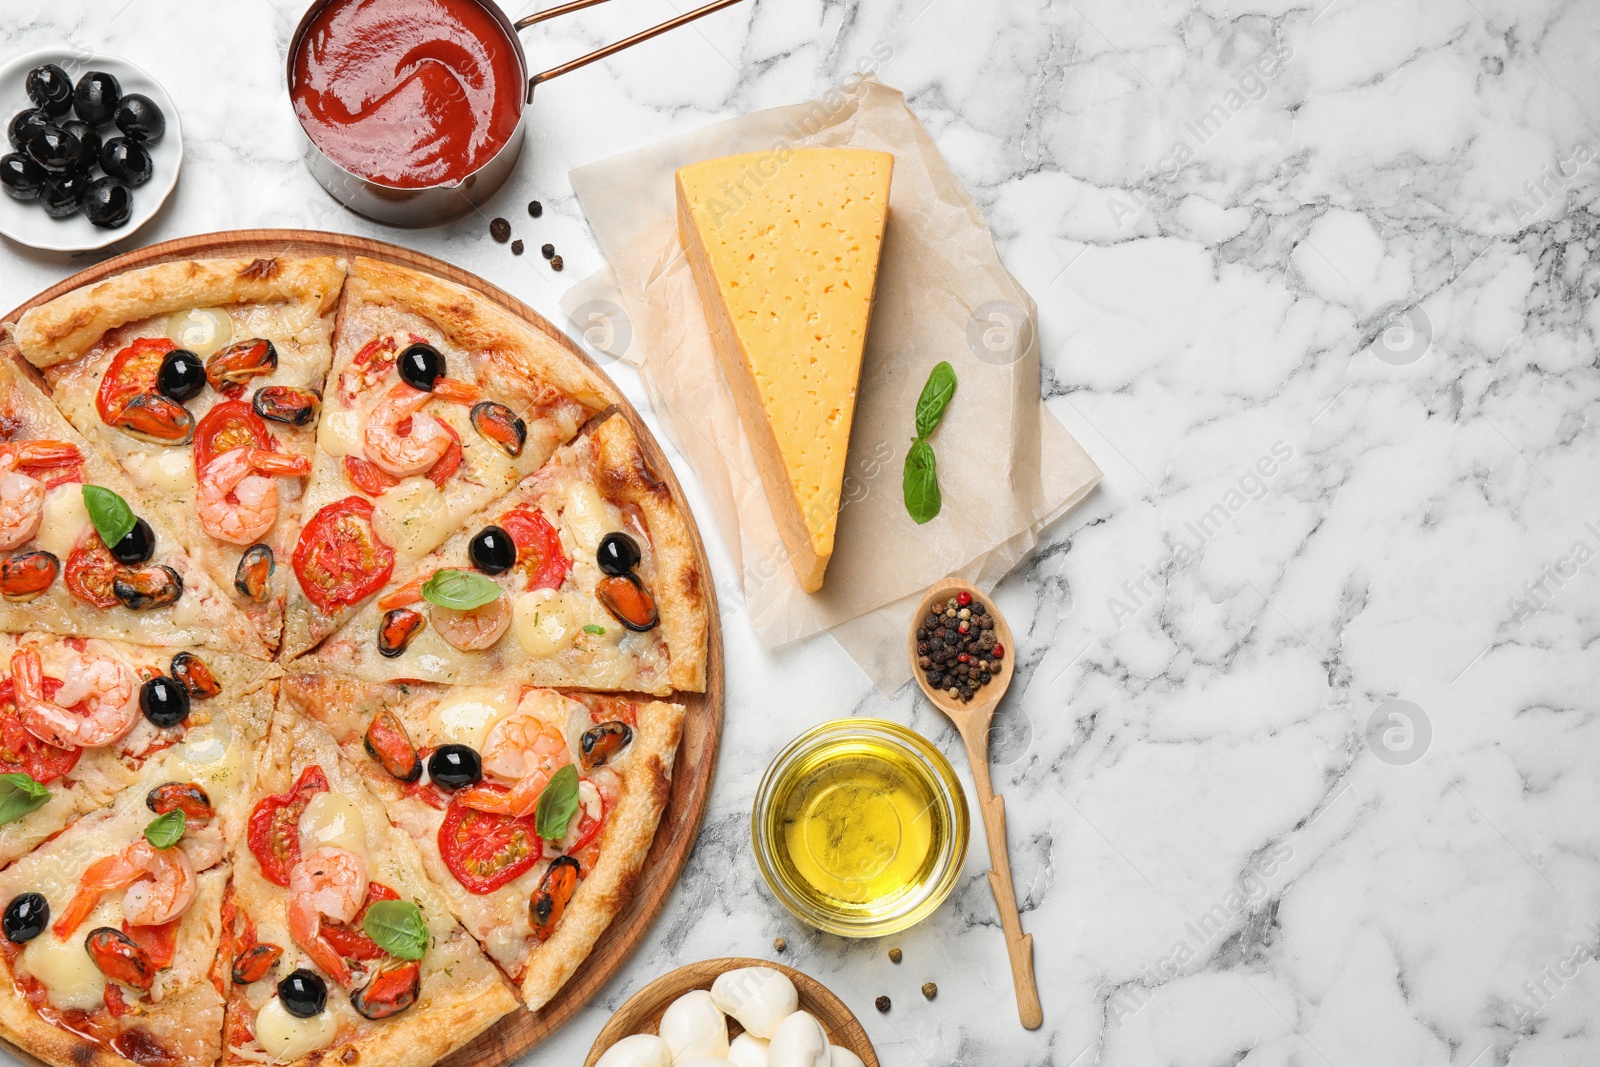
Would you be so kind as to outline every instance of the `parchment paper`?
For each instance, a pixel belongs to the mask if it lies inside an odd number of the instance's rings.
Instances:
[[[1035,305],[1002,265],[983,217],[898,91],[859,75],[815,101],[755,113],[574,170],[569,176],[611,270],[576,285],[561,301],[576,328],[599,354],[637,364],[661,424],[696,471],[740,575],[739,590],[718,585],[724,613],[743,607],[763,643],[772,648],[828,629],[882,689],[891,693],[911,678],[904,637],[916,599],[930,583],[954,573],[987,590],[1035,546],[1039,530],[1089,493],[1102,473],[1041,402]],[[674,171],[686,164],[728,154],[800,145],[855,146],[891,151],[895,157],[888,221],[849,451],[835,550],[821,592],[805,594],[786,555],[728,384],[715,354],[701,303],[677,234]],[[933,443],[943,498],[942,513],[922,527],[911,521],[902,499],[902,468],[914,431],[914,405],[931,368],[942,359],[952,363],[960,382]]]

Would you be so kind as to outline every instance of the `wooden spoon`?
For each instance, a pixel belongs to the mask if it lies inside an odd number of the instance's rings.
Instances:
[[[993,792],[989,768],[988,741],[993,714],[1012,680],[1016,652],[1011,632],[1004,618],[987,598],[980,598],[968,583],[955,579],[945,579],[932,586],[919,605],[908,636],[908,648],[914,676],[926,697],[953,722],[962,738],[970,763],[992,864],[988,876],[1006,938],[1021,1023],[1027,1030],[1037,1029],[1042,1023],[1042,1008],[1033,971],[1032,936],[1022,931],[1009,862],[1004,799]],[[918,662],[916,630],[937,603],[942,614],[947,600],[963,590],[972,594],[975,602],[980,599],[995,622],[993,633],[1006,651],[989,683],[979,688],[970,703],[951,697],[948,690],[933,690]]]

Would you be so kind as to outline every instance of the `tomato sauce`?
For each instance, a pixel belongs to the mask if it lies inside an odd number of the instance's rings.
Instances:
[[[317,14],[301,38],[293,63],[290,91],[300,122],[313,142],[334,162],[362,178],[396,188],[419,188],[461,181],[482,166],[512,137],[520,117],[524,87],[522,64],[502,25],[476,0],[332,0]]]

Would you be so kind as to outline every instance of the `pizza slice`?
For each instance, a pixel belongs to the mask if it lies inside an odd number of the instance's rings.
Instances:
[[[0,636],[0,867],[10,864],[82,816],[108,806],[138,779],[145,764],[177,747],[196,752],[237,744],[248,750],[264,741],[275,699],[277,667],[258,660],[207,651],[172,651],[101,640],[26,634]]]
[[[386,583],[394,568],[405,569],[431,551],[473,514],[538,467],[592,415],[616,402],[611,388],[580,357],[472,291],[428,275],[374,260],[356,259],[349,280],[304,509],[305,524],[293,551],[294,587],[284,645],[285,659],[304,653],[335,629]]]
[[[114,805],[86,816],[0,874],[0,1035],[54,1067],[89,1067],[133,1063],[148,1067],[215,1063],[221,1053],[225,984],[216,967],[222,932],[221,914],[228,878],[227,856],[248,815],[251,752],[241,737],[222,744],[179,744],[148,761]]]
[[[228,1000],[225,1063],[356,1063],[386,1067],[428,1067],[481,1032],[518,1003],[505,980],[453,918],[446,897],[429,883],[412,842],[389,822],[384,810],[323,728],[282,709],[264,755],[245,848],[238,852],[224,938],[232,985]]]
[[[0,358],[0,631],[30,630],[176,646],[211,647],[267,658],[268,652],[247,619],[191,557],[162,513],[145,505],[119,469],[88,444],[16,365]],[[119,541],[108,547],[100,535],[101,528]],[[93,513],[88,502],[98,496]]]
[[[345,271],[333,258],[174,261],[126,272],[62,296],[27,312],[16,327],[16,341],[26,359],[42,369],[54,401],[81,432],[120,463],[146,500],[158,506],[199,565],[250,620],[269,649],[278,647],[289,572],[286,563],[299,527],[301,481],[309,472],[322,389],[331,358],[331,335]]]
[[[609,695],[573,694],[513,684],[481,688],[369,683],[327,675],[294,675],[284,679],[283,702],[329,727],[396,825],[411,835],[431,877],[463,925],[515,982],[529,1010],[543,1008],[575,972],[631,896],[665,807],[685,710],[681,705]]]
[[[602,419],[432,553],[404,572],[310,657],[317,665],[376,681],[406,679],[478,685],[507,677],[537,685],[666,694],[705,689],[708,610],[704,581],[684,516],[666,486],[653,472],[626,418],[617,412]]]

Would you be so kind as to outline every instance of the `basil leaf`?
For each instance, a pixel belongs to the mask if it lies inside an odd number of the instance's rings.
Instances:
[[[175,809],[159,816],[147,825],[143,834],[152,845],[159,849],[167,849],[175,846],[182,837],[186,828],[186,815],[181,809]]]
[[[606,628],[596,624],[586,624],[583,628],[584,632],[596,635],[602,635],[606,633]]]
[[[115,546],[134,529],[137,519],[127,502],[115,492],[96,485],[85,484],[82,488],[82,498],[91,521],[104,544],[109,548]]]
[[[957,386],[957,378],[949,361],[941,361],[931,371],[916,405],[916,433],[919,438],[928,438],[939,425]]]
[[[937,480],[935,454],[926,441],[919,439],[913,441],[905,461],[903,475],[903,492],[905,505],[909,514],[917,524],[924,524],[939,514],[942,504],[942,499]]]
[[[425,600],[435,605],[458,610],[468,610],[477,608],[496,600],[504,594],[502,587],[488,578],[471,572],[454,569],[441,569],[431,576],[424,584],[421,591]]]
[[[49,790],[25,772],[0,774],[0,825],[11,823],[20,819],[41,807],[48,801],[51,795]]]
[[[536,808],[536,829],[539,836],[546,841],[558,841],[566,836],[572,820],[579,810],[578,774],[575,766],[569,763],[558,770],[551,778],[539,797]]]
[[[429,943],[430,936],[419,907],[414,902],[399,900],[374,901],[367,909],[362,925],[366,935],[392,956],[408,960],[422,960]]]

